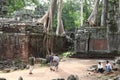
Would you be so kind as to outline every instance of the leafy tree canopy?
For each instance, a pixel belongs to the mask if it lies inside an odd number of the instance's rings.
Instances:
[[[38,0],[6,0],[7,2],[8,9],[9,11],[7,12],[11,13],[15,11],[16,10],[18,10],[24,8],[26,6],[33,4],[38,5],[39,4]]]

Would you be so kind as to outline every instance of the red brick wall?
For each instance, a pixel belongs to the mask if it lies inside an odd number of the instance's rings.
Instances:
[[[90,49],[88,50],[107,50],[107,40],[105,39],[92,39],[91,38],[89,47]]]
[[[2,57],[8,59],[18,58],[23,60],[26,61],[27,61],[28,57],[28,37],[25,35],[19,34],[16,36],[13,34],[9,34],[9,33],[3,36],[1,33],[0,38],[0,57]]]

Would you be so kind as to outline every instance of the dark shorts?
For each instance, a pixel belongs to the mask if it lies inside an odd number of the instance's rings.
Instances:
[[[53,61],[53,66],[57,67],[59,64],[57,61]]]
[[[103,67],[102,69],[101,67],[99,70],[98,68],[98,72],[103,73],[104,71]]]

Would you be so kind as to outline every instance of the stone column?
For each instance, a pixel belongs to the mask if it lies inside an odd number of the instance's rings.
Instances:
[[[24,35],[20,35],[22,36],[21,43],[21,59],[24,61],[28,61],[28,36]]]

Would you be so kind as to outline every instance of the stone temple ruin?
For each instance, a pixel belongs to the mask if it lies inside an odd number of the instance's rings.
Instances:
[[[46,56],[46,52],[43,41],[44,40],[44,36],[45,34],[43,32],[43,25],[32,21],[18,21],[11,19],[7,18],[3,18],[1,19],[0,20],[0,57],[3,58],[11,59],[16,58],[20,58],[22,60],[27,61],[29,56],[31,55],[29,54],[33,54],[36,57],[44,57]],[[52,48],[54,49],[53,51],[55,52],[60,51],[64,51],[64,48],[66,44],[66,39],[65,41],[64,37],[59,37],[53,36],[53,39],[54,43],[53,47],[55,47],[59,45],[60,46],[56,48]],[[61,42],[61,45],[60,45],[56,43]]]
[[[79,29],[78,28],[75,32],[75,36],[74,51],[77,53],[90,53],[85,55],[91,57],[96,55],[93,54],[92,56],[90,54],[91,52],[96,54],[97,55],[96,53],[102,53],[106,53],[106,56],[108,57],[112,56],[108,54],[107,53],[114,53],[111,55],[115,55],[114,56],[118,54],[120,54],[120,29],[119,31],[120,25],[120,14],[119,5],[118,3],[112,4],[112,0],[110,3],[109,1],[109,5],[110,7],[107,14],[107,26],[105,27],[89,27],[91,26],[87,24],[83,26]],[[100,55],[96,56],[99,57],[100,57]],[[103,58],[105,55],[103,54]]]
[[[1,6],[2,5],[0,8],[0,17],[1,15],[0,22],[0,57],[2,57],[10,59],[19,57],[20,58],[23,60],[27,61],[30,54],[32,54],[36,57],[45,57],[46,53],[46,51],[44,47],[43,40],[44,35],[43,30],[43,25],[36,22],[33,14],[32,11],[28,10],[24,10],[16,11],[13,13],[14,17],[10,18],[7,15],[8,12],[7,7],[5,2],[4,1],[6,0],[0,0],[4,2],[0,2]],[[86,25],[77,30],[72,34],[76,36],[74,38],[73,36],[74,48],[74,52],[77,53],[99,52],[103,53],[107,53],[114,52],[119,53],[120,47],[120,41],[119,43],[120,37],[119,26],[120,22],[120,17],[118,9],[118,5],[113,5],[115,6],[111,7],[108,14],[107,27],[91,27],[88,25]],[[65,43],[68,41],[63,38],[62,36],[62,38],[54,36],[53,40],[55,44],[52,46],[55,47],[57,46],[58,49],[53,50],[54,52],[61,51],[65,51],[66,48],[69,48],[65,46],[69,44]],[[115,25],[116,24],[116,29],[112,31],[111,27]],[[113,14],[113,11],[115,16],[115,17],[110,18]],[[57,42],[61,42],[61,45],[58,45]],[[115,9],[112,7],[116,7]],[[87,56],[89,55],[88,53]],[[110,5],[112,5],[111,3]],[[117,31],[118,29],[119,31]]]
[[[1,18],[0,19],[0,56],[1,58],[5,58],[10,59],[19,57],[26,61],[29,55],[27,54],[29,54],[28,50],[29,36],[28,38],[29,33],[38,33],[42,34],[42,24],[37,24],[37,23],[33,21],[32,16],[32,15],[29,10],[19,11],[20,12],[16,11],[15,12],[14,17],[12,18],[7,17],[8,15],[7,16],[8,9],[7,11],[6,1],[4,0],[0,0],[1,1],[0,4],[1,4],[0,13]],[[19,13],[21,14],[18,14]]]
[[[2,2],[0,2],[2,8],[0,8],[0,71],[3,70],[5,72],[10,72],[11,70],[13,71],[18,69],[22,69],[26,68],[26,63],[27,63],[29,58],[31,54],[35,57],[38,58],[45,58],[47,54],[47,51],[44,42],[44,36],[47,34],[43,33],[43,24],[38,23],[35,21],[36,19],[33,14],[32,14],[30,10],[24,10],[16,11],[12,14],[14,15],[13,17],[9,17],[7,13],[7,7],[3,8],[3,6],[4,6]],[[65,51],[66,47],[66,45],[65,47],[67,41],[64,37],[54,36],[53,34],[53,40],[54,44],[53,45],[53,52],[57,53],[58,52]],[[61,43],[62,44],[57,44],[57,43]],[[4,1],[6,0],[1,0]]]
[[[36,57],[45,57],[46,53],[46,51],[44,47],[43,40],[45,34],[43,32],[43,28],[42,24],[39,24],[35,22],[31,21],[25,21],[27,22],[22,21],[18,21],[6,18],[2,18],[1,20],[0,18],[0,24],[1,22],[0,29],[0,57],[3,57],[9,59],[16,58],[18,57],[22,59],[23,60],[27,61],[29,56],[31,55],[29,54],[33,54]],[[55,44],[52,46],[54,47],[58,46],[57,41],[60,41],[61,43],[58,48],[53,51],[57,52],[55,51],[60,51],[64,50],[63,46],[66,45],[66,40],[64,40],[64,38],[57,37],[53,36],[53,39]],[[59,40],[56,39],[60,38],[59,39]]]

